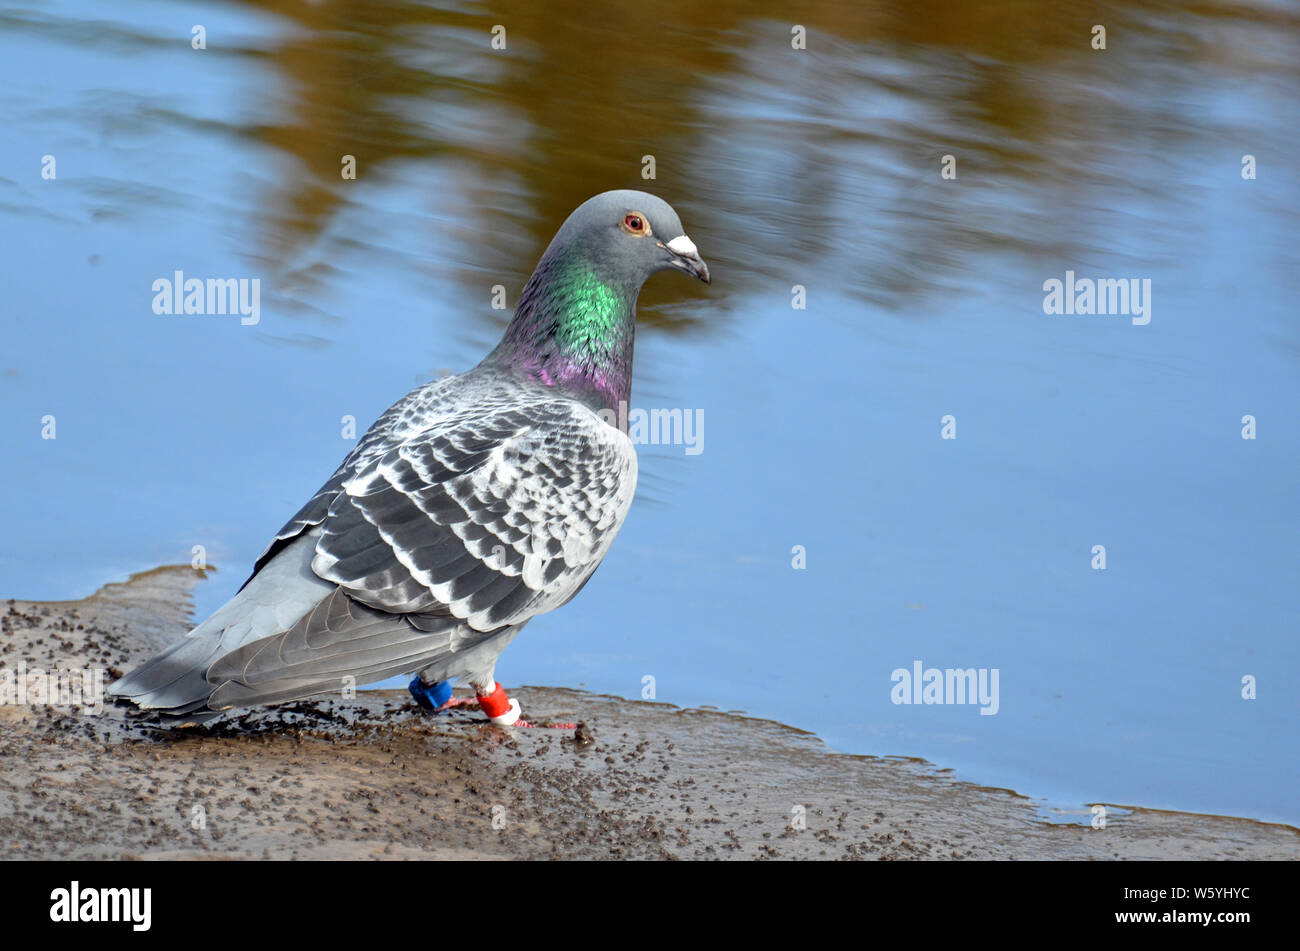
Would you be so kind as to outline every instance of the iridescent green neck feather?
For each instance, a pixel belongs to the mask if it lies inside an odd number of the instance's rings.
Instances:
[[[635,302],[641,286],[606,273],[586,255],[572,251],[545,255],[522,292],[516,311],[503,339],[485,362],[505,363],[547,385],[554,386],[598,409],[617,410],[629,400],[635,324]]]

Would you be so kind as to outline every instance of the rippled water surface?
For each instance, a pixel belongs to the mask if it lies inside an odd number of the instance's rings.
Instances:
[[[554,230],[575,205],[605,187],[648,187],[673,203],[715,274],[711,288],[662,274],[642,294],[633,404],[702,413],[703,452],[646,444],[637,504],[599,575],[568,608],[534,621],[497,667],[501,682],[574,685],[635,698],[650,675],[660,701],[741,709],[816,731],[841,751],[921,756],[981,783],[1012,787],[1069,816],[1102,801],[1298,822],[1297,475],[1300,469],[1296,154],[1300,154],[1300,6],[1294,3],[812,3],[800,14],[808,49],[793,50],[787,4],[533,4],[437,8],[412,2],[97,3],[0,3],[0,234],[4,246],[0,410],[5,498],[0,543],[0,594],[65,599],[203,547],[220,572],[200,589],[204,613],[231,596],[264,543],[349,450],[341,418],[367,423],[417,382],[477,363],[509,318],[490,304],[493,284],[513,299]],[[188,276],[261,279],[260,318],[155,316],[152,282],[180,270]],[[1078,277],[1150,280],[1150,318],[1044,315],[1044,281]],[[891,673],[922,666],[998,669],[999,706],[893,704]],[[1107,49],[1090,46],[1095,23],[1107,26]],[[344,155],[356,157],[356,181],[340,175]],[[791,307],[793,285],[806,288],[806,310]],[[506,27],[506,50],[490,47],[496,24]]]

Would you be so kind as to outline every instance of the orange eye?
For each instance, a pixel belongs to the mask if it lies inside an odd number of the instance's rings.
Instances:
[[[622,222],[623,229],[629,233],[636,236],[643,236],[649,234],[650,230],[648,222],[642,214],[633,212],[626,215]]]

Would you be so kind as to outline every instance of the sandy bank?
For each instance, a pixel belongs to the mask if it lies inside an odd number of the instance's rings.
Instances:
[[[583,722],[579,732],[544,729],[507,731],[485,724],[472,708],[432,718],[418,710],[404,692],[360,692],[355,700],[328,699],[240,713],[205,729],[166,732],[111,705],[96,716],[44,704],[0,705],[0,839],[9,858],[738,858],[753,859],[1154,858],[1295,859],[1300,852],[1300,832],[1246,820],[1141,810],[1111,818],[1104,830],[1044,823],[1028,799],[957,781],[919,761],[835,755],[809,734],[766,721],[558,689],[510,686],[531,719]],[[201,575],[183,566],[147,572],[76,603],[0,602],[0,669],[103,667],[123,671],[186,630],[192,605],[189,593]]]

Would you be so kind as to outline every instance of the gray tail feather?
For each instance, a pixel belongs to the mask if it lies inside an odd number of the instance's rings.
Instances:
[[[141,708],[183,715],[206,708],[215,687],[206,674],[218,659],[243,643],[285,630],[310,611],[336,587],[314,575],[310,567],[316,539],[307,534],[288,546],[258,573],[239,593],[187,636],[108,687],[109,694],[132,701]]]
[[[164,709],[177,713],[187,713],[204,705],[213,688],[206,680],[205,673],[220,651],[223,631],[203,632],[204,624],[186,637],[109,686],[109,694],[130,700],[145,709]]]
[[[492,669],[496,658],[519,628],[515,627],[485,633],[472,630],[454,617],[393,615],[359,603],[337,588],[287,631],[246,644],[220,658],[208,669],[207,680],[216,685],[208,704],[214,709],[287,701],[321,693],[338,693],[346,686],[370,683],[434,666],[445,671],[445,679]]]
[[[360,604],[339,588],[312,575],[305,578],[296,570],[286,576],[285,566],[311,571],[296,543],[271,562],[234,599],[182,640],[110,686],[109,692],[176,722],[198,723],[232,707],[290,701],[422,670],[446,679],[491,671],[497,657],[522,625],[485,633],[472,630],[456,618],[430,615],[394,615]]]

